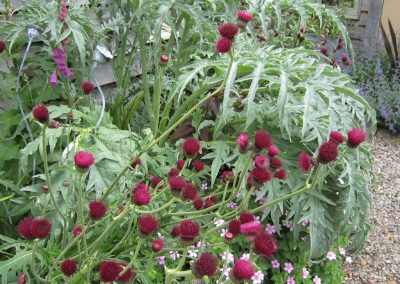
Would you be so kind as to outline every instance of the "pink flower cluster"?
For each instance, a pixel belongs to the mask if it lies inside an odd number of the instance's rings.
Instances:
[[[67,66],[66,55],[67,57],[66,51],[60,48],[56,48],[54,51],[53,56],[53,61],[57,64],[57,68],[58,72],[62,73],[68,80],[71,80],[74,74],[71,69]],[[54,77],[53,80],[54,82]]]

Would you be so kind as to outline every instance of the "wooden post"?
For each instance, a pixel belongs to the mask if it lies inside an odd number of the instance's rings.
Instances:
[[[363,40],[364,50],[366,50],[367,54],[372,55],[375,53],[380,42],[379,38],[380,30],[380,23],[384,0],[371,0],[370,3],[368,19],[366,29]]]

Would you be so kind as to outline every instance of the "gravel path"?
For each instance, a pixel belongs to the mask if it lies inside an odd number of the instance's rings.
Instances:
[[[373,146],[373,153],[375,161],[374,166],[374,171],[376,175],[376,180],[375,184],[372,188],[372,197],[371,220],[372,226],[367,243],[363,251],[358,255],[353,256],[353,264],[345,266],[345,270],[349,276],[345,283],[358,283],[373,284],[378,283],[391,284],[400,283],[400,135],[393,136],[384,130],[379,130],[375,139]]]

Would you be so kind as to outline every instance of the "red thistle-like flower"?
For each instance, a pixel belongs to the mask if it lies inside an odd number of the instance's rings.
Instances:
[[[347,143],[350,148],[355,148],[360,145],[360,144],[366,140],[366,134],[362,129],[358,128],[354,128],[347,132],[348,136],[348,140]]]
[[[48,122],[49,116],[49,112],[47,107],[43,104],[38,104],[40,105],[35,106],[32,110],[33,117],[38,121],[42,123],[44,123]]]
[[[266,169],[262,168],[258,168],[256,167],[251,171],[251,175],[254,181],[258,182],[256,183],[262,184],[272,179],[272,177],[270,171]]]
[[[251,222],[245,223],[240,225],[240,232],[245,235],[248,236],[254,236],[262,230],[262,226],[260,222],[258,221],[253,221]]]
[[[199,234],[200,232],[200,225],[195,222],[191,220],[182,220],[180,224],[180,238],[183,243],[189,244],[193,243],[193,242]]]
[[[231,277],[235,281],[243,281],[247,279],[251,279],[251,278],[254,274],[255,273],[253,264],[248,260],[244,259],[238,259],[234,261],[234,266],[232,270]]]
[[[227,53],[231,48],[233,44],[233,43],[230,39],[226,38],[221,38],[217,40],[215,47],[217,51],[217,52],[222,53]]]
[[[223,183],[226,183],[232,180],[234,176],[234,172],[232,171],[223,171],[220,178]]]
[[[195,185],[191,183],[187,183],[184,188],[182,192],[182,197],[187,200],[191,200],[194,201],[197,197],[197,189]]]
[[[154,178],[153,176],[150,183],[153,188],[155,188],[162,182],[162,178],[158,176],[154,176]],[[163,187],[158,187],[161,188]]]
[[[268,155],[271,156],[275,156],[279,154],[279,148],[277,146],[273,145],[269,147],[268,150]]]
[[[204,163],[200,160],[194,160],[193,163],[193,167],[195,171],[199,172],[203,170],[204,168]]]
[[[181,171],[177,168],[171,168],[168,174],[168,176],[169,178],[178,176],[180,172]]]
[[[182,170],[185,164],[185,160],[181,159],[179,159],[179,161],[178,159],[176,163],[177,169]]]
[[[155,217],[151,215],[141,215],[139,219],[139,224],[140,232],[145,236],[146,236],[156,231],[158,227],[159,223],[158,219]]]
[[[277,242],[274,237],[266,232],[263,232],[258,234],[255,238],[254,243],[254,251],[258,254],[265,258],[269,258],[272,257],[277,250]]]
[[[246,187],[249,191],[253,185],[253,175],[250,173],[248,177],[247,176]]]
[[[133,269],[132,268],[128,268],[122,275],[117,278],[118,282],[126,283],[130,283],[134,275],[135,274]],[[124,270],[125,266],[125,265],[120,264],[121,270],[121,272],[119,274]]]
[[[218,30],[220,34],[223,38],[232,39],[236,36],[239,31],[239,28],[237,24],[233,23],[226,23],[219,26]]]
[[[204,276],[213,277],[215,274],[217,270],[218,265],[218,261],[217,258],[210,253],[206,252],[201,255],[192,266],[192,271],[195,276],[199,278],[200,278]]]
[[[140,183],[135,186],[133,196],[133,203],[139,206],[143,205],[147,205],[150,203],[151,197],[150,191],[147,186],[147,185],[143,183]]]
[[[249,223],[255,221],[255,217],[253,213],[249,212],[242,212],[240,215],[239,219],[241,224]]]
[[[88,169],[94,162],[94,157],[92,153],[88,151],[78,151],[75,155],[74,157],[75,165],[77,168],[84,171]]]
[[[184,153],[190,157],[193,157],[198,154],[201,148],[200,142],[196,139],[192,137],[190,137],[185,139],[182,146],[183,148]]]
[[[240,134],[239,135],[237,138],[237,143],[241,152],[245,152],[247,149],[249,142],[248,132],[244,132]]]
[[[69,259],[65,259],[60,265],[60,269],[64,275],[69,276],[73,275],[77,270],[77,263],[75,260]]]
[[[83,229],[82,225],[77,225],[73,228],[72,233],[72,234],[74,238],[78,236],[83,230]]]
[[[174,237],[176,237],[180,236],[181,232],[180,230],[180,226],[174,226],[171,231],[171,235]]]
[[[181,190],[185,187],[186,183],[183,177],[177,176],[178,177],[173,177],[169,179],[169,183],[172,193],[179,194]]]
[[[17,232],[24,238],[29,240],[35,238],[30,229],[32,223],[34,219],[31,217],[27,217],[20,221],[17,227]]]
[[[237,13],[237,18],[242,22],[247,23],[253,20],[253,14],[247,11],[241,10],[240,9]]]
[[[330,133],[330,137],[329,141],[331,141],[338,145],[344,142],[344,138],[342,134],[338,131],[331,131]]]
[[[337,145],[333,142],[323,142],[319,148],[318,159],[322,164],[325,164],[333,161],[337,159],[338,155],[339,154]]]
[[[298,165],[301,171],[306,172],[310,171],[313,166],[313,164],[310,156],[305,152],[301,152],[298,157]]]
[[[0,40],[0,53],[2,53],[6,48],[6,43],[5,42]]]
[[[196,198],[193,202],[193,205],[196,210],[198,210],[202,209],[204,205],[204,201],[200,198]]]
[[[206,201],[204,207],[207,208],[211,207],[211,206],[215,205],[216,201],[215,201],[211,198],[207,200]]]
[[[17,280],[17,284],[25,284],[27,279],[27,277],[25,273],[21,273],[18,278]]]
[[[133,169],[141,165],[142,163],[140,159],[138,158],[134,160],[133,161],[131,165],[131,166]]]
[[[266,168],[268,164],[268,157],[267,157],[263,155],[258,155],[254,158],[255,166],[258,168]]]
[[[240,228],[241,222],[239,220],[235,219],[233,220],[231,220],[228,225],[228,232],[232,233],[233,237],[235,237],[240,234]]]
[[[349,66],[351,65],[351,61],[349,57],[347,55],[343,55],[342,57],[342,61],[344,65]]]
[[[93,92],[94,92],[95,87],[94,86],[90,81],[84,81],[81,86],[82,90],[84,93],[85,94],[89,94]]]
[[[160,60],[163,64],[167,64],[169,62],[169,58],[166,54],[162,54],[161,56],[160,54]]]
[[[285,180],[287,178],[287,174],[285,169],[280,169],[276,171],[274,175],[274,177],[275,177],[281,180]]]
[[[320,50],[320,52],[324,55],[328,57],[329,56],[328,49],[325,47],[321,47]]]
[[[255,144],[257,148],[262,149],[268,149],[271,145],[272,147],[272,140],[268,132],[259,130],[255,134]]]
[[[104,261],[100,264],[99,271],[100,280],[106,282],[112,282],[117,280],[119,276],[119,273],[123,270],[120,264],[116,262],[112,261]]]
[[[39,217],[41,218],[36,218],[31,222],[30,227],[30,231],[32,235],[36,238],[40,239],[44,239],[48,237],[51,231],[52,226],[51,222],[47,219],[43,217]]]
[[[161,239],[155,239],[157,240],[153,240],[152,245],[152,250],[155,252],[159,252],[164,246],[164,241]]]
[[[280,158],[275,156],[273,157],[271,157],[270,162],[270,166],[273,168],[278,168],[282,167],[283,164]]]
[[[89,203],[89,211],[90,217],[96,220],[97,219],[101,219],[105,214],[107,210],[107,206],[102,201],[96,200],[94,200]]]
[[[55,120],[51,120],[49,126],[49,128],[57,129],[58,128],[62,125],[61,124],[60,122]]]

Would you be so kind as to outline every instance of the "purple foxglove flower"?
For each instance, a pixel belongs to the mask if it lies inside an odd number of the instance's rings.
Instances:
[[[49,82],[52,87],[56,86],[58,82],[58,78],[56,72],[54,72],[50,75],[50,79]]]

